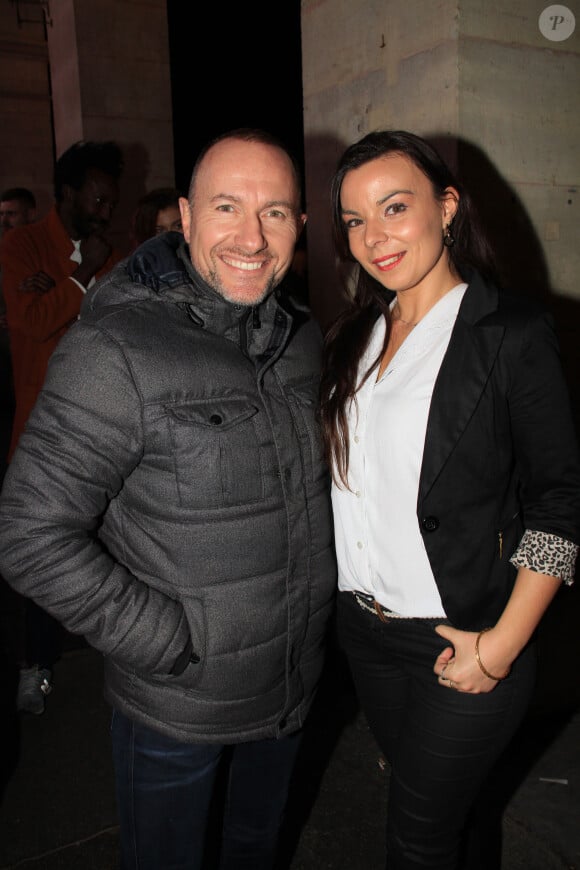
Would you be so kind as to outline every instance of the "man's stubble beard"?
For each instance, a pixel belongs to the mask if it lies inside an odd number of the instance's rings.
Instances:
[[[200,272],[201,277],[212,289],[230,303],[244,307],[254,307],[262,303],[273,291],[280,281],[276,279],[276,275],[272,273],[262,293],[256,298],[251,300],[245,299],[241,299],[228,291],[223,285],[218,275],[217,271],[211,271],[206,275]]]

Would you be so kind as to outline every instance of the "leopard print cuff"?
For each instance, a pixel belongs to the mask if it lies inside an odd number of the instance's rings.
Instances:
[[[571,585],[574,581],[575,565],[579,547],[570,541],[546,532],[531,530],[526,530],[514,554],[510,559],[510,563],[516,567],[524,567],[542,574],[558,577],[567,585]]]

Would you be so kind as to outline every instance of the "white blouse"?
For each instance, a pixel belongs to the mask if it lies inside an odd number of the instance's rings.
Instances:
[[[358,400],[349,408],[348,421],[350,442],[348,490],[333,483],[332,494],[340,591],[361,591],[371,595],[386,608],[403,616],[444,617],[445,613],[420,533],[416,512],[419,480],[429,409],[434,386],[467,285],[462,282],[440,299],[411,331],[378,381],[372,375],[356,394]],[[380,350],[384,339],[385,321],[381,316],[374,327],[369,344],[359,367],[360,379]]]

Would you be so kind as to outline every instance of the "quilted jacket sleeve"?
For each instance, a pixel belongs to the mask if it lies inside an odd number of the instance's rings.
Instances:
[[[102,516],[142,455],[142,403],[121,348],[97,329],[82,322],[75,325],[61,341],[51,359],[45,384],[8,469],[0,500],[0,571],[8,583],[21,593],[33,599],[62,622],[69,631],[84,635],[92,646],[125,665],[146,672],[169,673],[190,639],[182,604],[157,589],[152,589],[115,560],[98,539],[98,531]]]

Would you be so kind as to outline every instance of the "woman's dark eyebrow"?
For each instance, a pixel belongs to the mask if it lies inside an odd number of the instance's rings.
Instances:
[[[407,189],[398,189],[388,193],[376,202],[377,207],[378,206],[383,204],[393,197],[402,194],[406,194],[413,195],[414,191]],[[358,215],[358,211],[351,209],[347,209],[341,208],[341,215]]]
[[[376,202],[377,205],[381,205],[394,196],[402,194],[406,194],[413,195],[413,191],[408,189],[398,189],[400,190],[395,190],[387,194]]]

